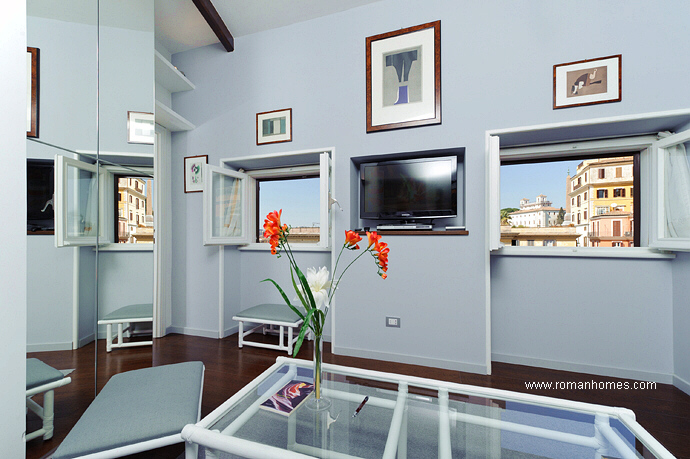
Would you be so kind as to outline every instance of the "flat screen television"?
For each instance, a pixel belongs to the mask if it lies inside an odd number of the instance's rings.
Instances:
[[[443,156],[441,157],[424,157],[363,163],[360,166],[360,219],[408,221],[423,219],[448,218],[457,216],[457,156]]]

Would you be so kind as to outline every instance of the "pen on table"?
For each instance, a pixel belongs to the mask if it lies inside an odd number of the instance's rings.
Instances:
[[[355,411],[352,417],[356,417],[364,406],[370,397],[366,396]]]

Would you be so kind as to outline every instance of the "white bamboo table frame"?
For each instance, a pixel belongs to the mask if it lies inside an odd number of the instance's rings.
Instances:
[[[71,377],[64,377],[63,379],[40,385],[26,391],[26,403],[27,409],[29,409],[41,418],[42,424],[41,428],[25,435],[25,443],[40,436],[45,440],[52,438],[54,431],[54,389],[61,387],[70,383]],[[43,393],[43,406],[31,399],[32,396]]]
[[[635,414],[629,409],[612,407],[502,390],[348,367],[323,363],[323,371],[366,378],[372,380],[398,383],[398,395],[396,401],[374,397],[369,398],[368,404],[394,410],[382,459],[406,458],[408,385],[438,391],[439,425],[438,458],[451,459],[450,423],[455,420],[563,442],[597,449],[597,458],[612,453],[605,447],[610,443],[624,459],[635,459],[638,455],[614,432],[609,423],[609,418],[617,418],[656,458],[673,459],[673,455],[643,428],[635,419]],[[252,459],[301,459],[317,457],[323,454],[336,459],[353,459],[353,456],[296,443],[294,430],[288,417],[288,450],[241,439],[233,436],[259,409],[261,404],[296,375],[297,366],[311,368],[314,364],[310,361],[286,358],[281,356],[277,358],[277,362],[199,422],[185,426],[181,436],[186,442],[186,459],[197,459],[198,445]],[[457,412],[449,410],[449,393],[453,393],[536,405],[579,412],[595,416],[595,435],[590,437]],[[288,365],[288,372],[222,431],[213,431],[209,428],[227,414],[241,400],[253,391],[270,375],[284,365]],[[352,401],[360,401],[361,395],[324,388],[324,396]]]

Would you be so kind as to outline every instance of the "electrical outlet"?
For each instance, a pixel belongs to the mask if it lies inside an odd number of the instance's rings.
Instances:
[[[386,327],[391,327],[400,328],[400,318],[398,317],[386,317]]]

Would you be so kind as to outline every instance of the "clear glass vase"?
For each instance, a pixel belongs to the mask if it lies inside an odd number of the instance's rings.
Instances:
[[[318,411],[324,410],[330,407],[331,403],[327,398],[323,397],[322,390],[322,370],[323,342],[322,335],[315,335],[313,345],[314,350],[313,354],[314,384],[314,391],[311,398],[307,403],[307,406],[312,409]]]

